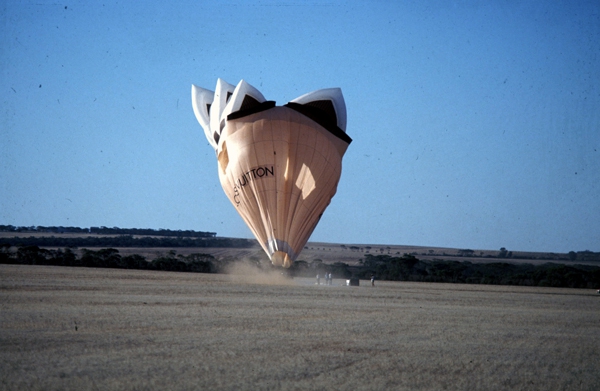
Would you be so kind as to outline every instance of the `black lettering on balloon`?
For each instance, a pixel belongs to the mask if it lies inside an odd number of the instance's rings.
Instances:
[[[239,196],[240,198],[239,190],[238,186],[234,186],[234,201],[237,207],[240,203]]]
[[[240,189],[248,184],[254,180],[274,176],[274,166],[270,166],[261,166],[253,168],[248,171],[240,176],[235,183],[233,188],[234,194],[233,198],[237,207],[240,203]]]

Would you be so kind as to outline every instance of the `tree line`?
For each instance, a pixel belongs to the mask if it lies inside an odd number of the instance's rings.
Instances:
[[[189,230],[149,229],[151,228],[124,228],[114,227],[110,228],[105,226],[97,227],[84,228],[68,226],[31,226],[27,227],[23,226],[0,225],[0,231],[9,232],[32,232],[55,233],[72,233],[83,234],[88,233],[110,235],[127,235],[150,236],[188,237],[199,237],[206,238],[216,237],[216,232],[208,232]]]
[[[318,259],[308,262],[301,260],[295,262],[291,268],[284,272],[291,276],[315,277],[316,274],[333,273],[335,278],[355,278],[370,279],[372,275],[379,280],[456,283],[587,288],[600,288],[600,267],[596,266],[547,263],[539,265],[500,262],[486,263],[478,263],[439,260],[433,261],[421,260],[408,253],[400,257],[367,254],[358,266],[350,266],[341,262],[326,264]],[[106,248],[98,250],[83,249],[77,253],[70,248],[58,249],[46,249],[35,246],[21,246],[16,249],[8,244],[2,244],[0,248],[0,263],[9,264],[44,265],[153,270],[210,273],[222,273],[230,263],[243,261],[235,258],[218,260],[209,254],[197,253],[186,255],[177,254],[174,249],[151,260],[137,254],[122,256],[116,248]],[[259,268],[266,263],[256,257],[249,261]]]
[[[161,248],[205,248],[209,247],[232,248],[250,248],[256,246],[256,240],[229,238],[219,238],[209,235],[171,235],[189,231],[179,231],[107,228],[97,232],[107,235],[85,236],[81,235],[22,237],[3,238],[0,244],[0,263],[43,265],[102,267],[134,269],[183,271],[210,273],[220,273],[228,263],[240,261],[234,258],[217,260],[209,254],[196,253],[187,256],[179,255],[174,250],[150,260],[140,255],[121,256],[115,247]],[[420,260],[413,254],[398,256],[366,253],[358,266],[350,266],[341,262],[326,264],[318,258],[310,262],[298,260],[285,272],[291,276],[313,277],[318,273],[333,273],[336,278],[356,278],[370,279],[372,275],[381,280],[435,282],[587,288],[600,288],[600,267],[578,264],[547,263],[539,265],[506,262],[474,263],[467,261],[431,260]],[[19,232],[61,232],[86,233],[85,229],[74,227],[31,227],[33,231],[20,227],[0,225],[0,231]],[[587,251],[568,253],[570,261],[596,261],[599,253]],[[153,236],[136,236],[122,232],[135,232],[140,235],[144,232],[153,232]],[[469,257],[472,250],[459,250],[462,256]],[[250,260],[258,266],[263,264],[259,258]],[[505,258],[510,258],[509,253],[503,247]],[[92,247],[101,250],[88,250]],[[157,236],[156,232],[164,232]]]
[[[69,247],[73,248],[92,247],[161,247],[165,248],[192,247],[207,248],[205,247],[248,248],[256,246],[256,241],[248,239],[206,237],[169,237],[151,236],[135,237],[131,235],[105,236],[39,236],[3,238],[2,242],[16,247],[27,246],[52,247]]]
[[[581,288],[592,288],[597,289],[600,285],[600,267],[587,265],[569,265],[554,263],[546,263],[539,265],[520,263],[494,262],[490,263],[479,263],[437,260],[433,261],[422,261],[412,255],[405,254],[401,257],[394,257],[386,255],[373,255],[367,254],[361,263],[360,278],[366,278],[370,275],[375,275],[377,279],[399,281],[412,281],[458,283],[506,285],[541,286]]]
[[[79,256],[72,248],[58,249],[46,249],[35,246],[22,246],[13,251],[9,245],[3,243],[0,247],[0,263],[7,264],[42,265],[80,267],[111,268],[190,272],[209,273],[219,272],[215,258],[209,254],[196,253],[185,256],[178,254],[173,250],[150,261],[146,257],[136,254],[122,256],[117,249],[107,248],[96,250],[82,249]]]

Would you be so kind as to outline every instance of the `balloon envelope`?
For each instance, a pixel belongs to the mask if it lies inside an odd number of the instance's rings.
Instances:
[[[274,265],[289,267],[299,255],[336,191],[341,174],[342,158],[351,140],[345,133],[346,117],[345,105],[339,89],[319,90],[296,99],[284,106],[275,106],[274,102],[266,101],[260,92],[242,80],[230,95],[225,106],[221,100],[219,112],[213,107],[194,107],[194,111],[205,131],[210,144],[216,147],[219,179],[226,195],[254,234]],[[199,94],[209,97],[212,92],[192,86],[192,102],[200,102],[205,106],[206,99],[198,99]],[[219,81],[216,87],[231,90],[231,86]],[[214,96],[222,100],[221,91],[215,91]]]

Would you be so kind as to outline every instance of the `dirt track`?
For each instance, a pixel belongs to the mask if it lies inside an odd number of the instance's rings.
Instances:
[[[315,285],[313,280],[288,280],[278,275],[256,275],[246,269],[233,276],[76,268],[0,265],[0,389],[58,390],[109,389],[121,390],[166,389],[172,390],[209,389],[251,390],[262,389],[421,390],[464,389],[596,390],[600,381],[600,295],[588,290],[415,283],[377,282],[374,288],[365,280],[357,287]]]

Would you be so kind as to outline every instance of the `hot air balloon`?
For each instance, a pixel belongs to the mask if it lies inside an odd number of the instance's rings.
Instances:
[[[341,173],[342,158],[352,140],[346,133],[346,109],[341,90],[336,88],[318,90],[301,96],[282,106],[276,106],[275,101],[269,101],[255,88],[243,80],[234,86],[218,78],[215,92],[192,85],[192,106],[197,119],[202,127],[209,143],[215,150],[218,163],[218,175],[224,192],[253,233],[274,265],[289,268],[304,247],[323,213],[335,194]]]

